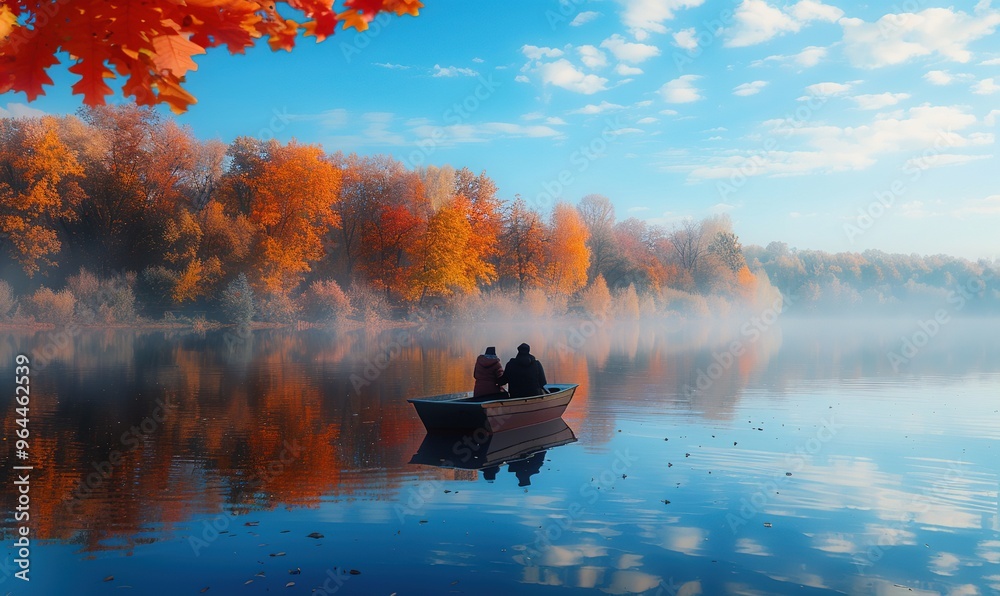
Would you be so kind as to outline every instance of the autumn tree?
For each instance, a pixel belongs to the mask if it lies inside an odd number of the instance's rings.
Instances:
[[[591,255],[587,278],[593,280],[599,275],[607,276],[608,272],[616,265],[619,258],[618,248],[614,236],[615,216],[614,207],[608,197],[597,194],[589,194],[581,199],[578,208],[589,233],[588,246]]]
[[[715,235],[708,247],[708,252],[715,256],[731,271],[735,273],[746,266],[746,261],[738,237],[732,231],[719,231]]]
[[[550,227],[545,245],[546,259],[546,267],[545,276],[551,290],[566,295],[572,294],[586,286],[590,255],[587,245],[588,235],[587,228],[578,210],[568,203],[557,203],[553,208]]]
[[[405,293],[409,266],[407,255],[412,249],[424,225],[424,219],[413,212],[405,205],[386,205],[378,206],[377,225],[365,226],[362,231],[362,256],[361,268],[373,288],[385,293],[386,298]]]
[[[252,186],[255,197],[249,213],[249,221],[257,232],[253,264],[259,286],[268,293],[285,294],[299,284],[305,273],[309,272],[311,264],[323,256],[322,236],[339,221],[335,211],[341,183],[341,172],[326,157],[319,146],[291,143],[285,146],[273,141],[267,147],[267,158]]]
[[[51,116],[40,119],[0,119],[0,247],[16,261],[28,276],[32,276],[43,267],[56,265],[55,258],[62,248],[57,221],[75,219],[74,209],[82,199],[83,194],[78,182],[83,171],[74,154],[59,136],[57,120]]]
[[[620,222],[614,226],[612,238],[617,255],[606,275],[606,279],[612,287],[623,288],[633,285],[644,291],[659,289],[671,276],[672,269],[667,263],[665,232],[657,226],[651,226],[644,221],[636,218],[630,218]]]
[[[380,11],[416,15],[422,5],[419,0],[345,0],[338,11],[333,0],[290,0],[282,2],[243,0],[110,2],[103,0],[66,0],[58,2],[6,2],[0,5],[0,93],[23,91],[31,101],[44,93],[43,86],[54,84],[47,71],[60,62],[59,55],[68,54],[74,62],[68,70],[79,79],[71,88],[89,106],[102,105],[113,90],[106,83],[117,76],[127,77],[121,93],[133,97],[137,105],[167,104],[176,114],[185,111],[196,99],[182,88],[187,74],[198,68],[192,57],[205,53],[206,49],[223,45],[233,54],[242,53],[264,36],[272,50],[292,50],[300,33],[321,41],[333,34],[338,25],[363,30]]]
[[[333,161],[342,172],[342,177],[336,209],[339,219],[339,224],[333,234],[334,254],[339,263],[339,277],[343,280],[352,280],[359,268],[363,274],[367,270],[378,269],[381,265],[373,262],[390,250],[386,242],[378,241],[374,250],[366,244],[366,240],[381,237],[385,240],[379,217],[385,212],[400,216],[398,223],[407,228],[401,209],[405,209],[416,218],[426,221],[430,211],[420,177],[405,170],[401,163],[389,156],[360,157],[354,154],[346,155],[339,154],[332,157]]]
[[[496,280],[496,258],[498,254],[497,245],[502,225],[502,202],[497,196],[497,186],[483,171],[478,175],[473,174],[467,167],[456,171],[455,184],[455,193],[457,197],[462,197],[466,200],[468,217],[471,228],[471,235],[466,247],[467,253],[467,263],[474,268],[473,274],[479,283],[488,284]]]
[[[703,257],[707,249],[703,240],[703,232],[701,224],[689,219],[671,231],[668,237],[675,259],[684,278],[684,284],[690,288],[694,286]]]
[[[472,227],[467,214],[467,200],[457,196],[451,203],[441,207],[430,217],[425,230],[417,242],[409,283],[408,299],[422,304],[426,297],[449,297],[457,293],[468,293],[476,288],[476,264],[470,264],[466,247],[472,233]]]
[[[161,252],[166,223],[176,212],[184,197],[183,186],[193,166],[192,152],[197,143],[189,132],[170,120],[164,122],[152,109],[124,105],[84,109],[81,113],[88,134],[76,134],[76,149],[86,173],[81,183],[87,198],[79,203],[75,220],[68,227],[70,238],[79,254],[104,267],[118,269],[139,267],[143,258]]]
[[[524,200],[518,196],[507,209],[504,218],[500,241],[499,275],[503,278],[512,279],[517,287],[519,297],[523,299],[527,290],[537,286],[541,279],[544,263],[544,249],[543,238],[545,228],[538,213],[528,208]]]

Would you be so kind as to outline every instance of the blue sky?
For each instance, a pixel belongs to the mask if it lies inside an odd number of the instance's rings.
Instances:
[[[669,227],[687,218],[729,212],[744,243],[786,242],[792,246],[832,251],[878,249],[895,252],[1000,258],[1000,189],[997,184],[996,132],[1000,117],[1000,10],[986,1],[947,4],[917,0],[883,3],[668,0],[541,1],[517,0],[495,3],[428,0],[420,18],[381,18],[367,33],[341,32],[320,45],[304,38],[292,53],[272,53],[265,45],[239,57],[217,49],[197,58],[199,70],[188,74],[188,88],[200,101],[179,119],[203,139],[250,135],[323,144],[326,149],[391,154],[409,164],[467,166],[495,178],[505,199],[518,194],[544,212],[557,200],[576,202],[589,192],[610,196],[620,219],[634,216]],[[29,108],[51,113],[73,112],[81,102],[68,91],[73,79],[64,71],[55,71],[56,86]],[[12,114],[26,113],[23,94],[8,94],[0,102]]]

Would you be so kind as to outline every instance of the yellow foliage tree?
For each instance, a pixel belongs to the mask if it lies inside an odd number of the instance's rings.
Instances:
[[[448,297],[458,292],[470,292],[476,288],[477,275],[481,270],[481,265],[473,262],[477,256],[468,252],[467,248],[472,232],[472,225],[467,217],[465,202],[457,197],[441,208],[431,216],[423,233],[417,243],[407,296],[410,300],[422,302],[428,296]]]
[[[583,288],[587,282],[587,272],[589,267],[590,251],[587,245],[589,234],[585,223],[576,208],[566,203],[559,203],[554,206],[551,218],[551,229],[546,244],[546,276],[551,290],[563,294],[571,294]]]

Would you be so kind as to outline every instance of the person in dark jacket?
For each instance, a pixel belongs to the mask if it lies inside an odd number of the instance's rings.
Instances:
[[[474,369],[474,375],[475,383],[473,395],[476,397],[499,393],[503,391],[498,382],[504,372],[494,347],[486,347],[485,353],[477,357],[476,363]]]
[[[504,375],[496,382],[500,385],[508,384],[508,391],[511,397],[526,397],[544,394],[546,381],[544,370],[541,364],[530,352],[530,346],[523,342],[517,349],[518,355],[508,361]]]

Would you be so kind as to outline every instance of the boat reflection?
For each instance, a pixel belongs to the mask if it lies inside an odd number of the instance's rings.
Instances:
[[[493,481],[503,465],[508,465],[508,472],[515,474],[521,487],[530,485],[530,477],[540,471],[547,450],[577,441],[574,431],[559,417],[544,423],[491,434],[479,431],[468,433],[434,433],[426,435],[416,454],[413,455],[409,463],[459,469],[481,470],[486,481]]]

